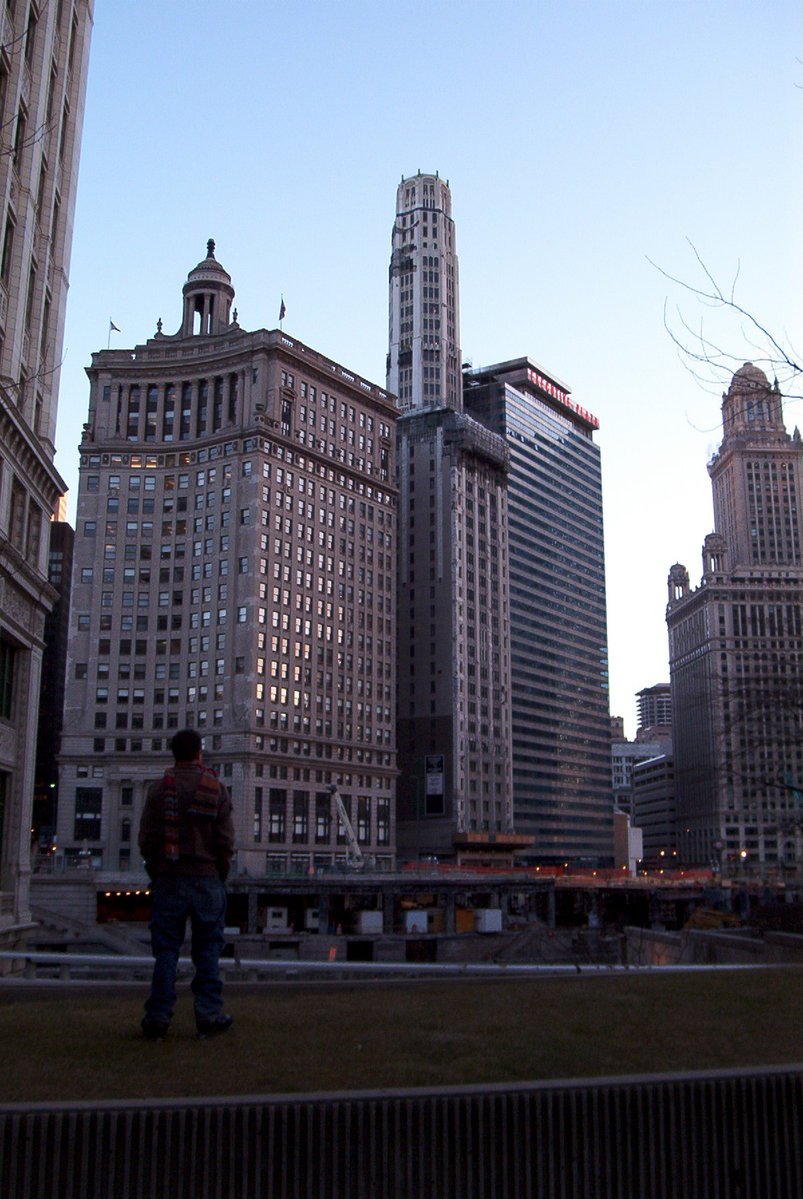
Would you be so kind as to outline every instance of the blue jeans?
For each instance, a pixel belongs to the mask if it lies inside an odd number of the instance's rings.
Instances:
[[[154,968],[150,995],[145,1004],[146,1017],[154,1022],[169,1023],[176,1001],[175,983],[178,957],[185,935],[187,918],[191,920],[191,950],[195,973],[192,985],[196,1023],[214,1019],[222,1009],[222,983],[219,970],[219,958],[224,942],[224,922],[226,907],[226,892],[224,884],[217,878],[183,877],[158,878],[152,885],[152,916],[150,924]]]

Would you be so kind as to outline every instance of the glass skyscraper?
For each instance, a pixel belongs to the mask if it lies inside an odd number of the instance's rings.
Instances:
[[[508,516],[514,827],[534,840],[525,857],[549,864],[585,858],[607,865],[612,859],[612,823],[605,583],[600,452],[593,440],[597,419],[573,401],[567,387],[527,357],[464,373],[464,410],[506,440],[509,453]]]

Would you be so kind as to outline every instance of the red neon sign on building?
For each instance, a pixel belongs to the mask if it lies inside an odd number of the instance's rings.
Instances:
[[[530,381],[541,390],[580,417],[595,429],[599,429],[599,421],[594,415],[571,399],[569,394],[562,388],[532,368],[528,368],[528,376]]]

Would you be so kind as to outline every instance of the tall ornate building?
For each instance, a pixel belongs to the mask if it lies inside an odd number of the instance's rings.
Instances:
[[[0,5],[0,428],[0,940],[13,939],[30,920],[29,885],[37,719],[45,619],[57,596],[48,583],[48,522],[65,485],[54,467],[56,416],[72,234],[93,9],[92,0],[19,0]]]
[[[509,568],[514,818],[516,831],[532,840],[526,855],[539,862],[555,863],[585,857],[607,866],[612,860],[613,838],[605,580],[600,450],[593,440],[598,420],[572,398],[569,388],[528,357],[463,373],[465,410],[506,440],[510,461],[507,494]]]
[[[394,854],[396,510],[394,404],[384,391],[279,330],[245,332],[230,309],[235,291],[210,242],[206,258],[191,271],[183,290],[183,317],[178,333],[165,335],[159,320],[155,336],[134,348],[93,354],[89,413],[81,446],[71,631],[61,764],[58,845],[68,862],[89,856],[103,870],[140,869],[135,832],[147,784],[165,768],[172,731],[192,725],[203,734],[205,755],[233,792],[239,870],[254,874],[328,866],[345,858],[346,845],[330,786],[337,784],[364,854],[389,867]]]
[[[715,532],[704,538],[702,584],[692,591],[686,566],[675,564],[669,574],[668,623],[679,850],[686,861],[764,873],[803,866],[800,795],[803,784],[803,542],[803,445],[797,428],[791,438],[785,430],[780,391],[750,362],[736,372],[722,403],[723,442],[708,466],[713,488]]]
[[[412,858],[435,855],[448,860],[479,862],[507,861],[522,842],[513,832],[507,512],[508,451],[504,439],[463,411],[459,338],[458,264],[449,186],[436,175],[419,175],[401,181],[397,193],[389,278],[389,322],[388,389],[398,394],[399,563],[398,644],[398,740],[399,744],[398,837],[400,855]]]
[[[414,177],[401,180],[397,193],[389,275],[390,295],[389,351],[387,365],[388,389],[397,394],[399,413],[446,408],[458,411],[462,408],[459,312],[459,273],[454,222],[451,215],[451,195],[448,182],[420,172]]]

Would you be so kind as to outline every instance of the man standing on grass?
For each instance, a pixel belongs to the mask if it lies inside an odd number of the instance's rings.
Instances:
[[[212,770],[202,766],[202,739],[194,729],[178,731],[170,743],[176,764],[149,788],[139,830],[139,844],[152,885],[152,917],[150,925],[154,968],[150,994],[146,1002],[142,1028],[145,1038],[158,1041],[167,1034],[175,1003],[175,981],[179,952],[184,939],[187,919],[191,920],[191,949],[195,972],[192,984],[196,1025],[200,1038],[225,1033],[232,1025],[232,1016],[222,1014],[222,983],[219,970],[226,906],[225,880],[229,871],[233,849],[233,826],[229,793]]]

